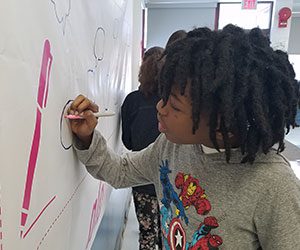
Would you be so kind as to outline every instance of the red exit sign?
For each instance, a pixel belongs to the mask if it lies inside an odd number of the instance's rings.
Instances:
[[[242,9],[256,9],[257,4],[257,0],[242,0]]]

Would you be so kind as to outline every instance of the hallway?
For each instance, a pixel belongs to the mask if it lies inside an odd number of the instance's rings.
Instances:
[[[122,246],[121,250],[138,250],[139,246],[138,241],[138,232],[139,234],[138,227],[138,222],[136,218],[134,206],[133,201],[133,199],[131,199],[130,206],[129,210],[128,217],[125,229],[123,236],[123,239]]]

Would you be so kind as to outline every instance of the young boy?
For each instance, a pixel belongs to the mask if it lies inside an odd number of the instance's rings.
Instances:
[[[83,115],[84,120],[71,121],[71,127],[76,139],[75,149],[79,158],[94,177],[106,181],[116,188],[121,188],[154,182],[160,206],[164,249],[297,249],[300,245],[300,184],[285,158],[279,154],[284,148],[284,132],[295,125],[295,119],[297,99],[295,73],[284,52],[273,50],[260,30],[256,28],[247,33],[236,26],[228,25],[221,31],[212,31],[206,28],[200,28],[189,32],[186,38],[176,42],[166,49],[163,68],[160,74],[162,99],[157,105],[160,135],[154,143],[142,151],[119,156],[107,148],[105,140],[95,128],[97,120],[93,114],[99,108],[83,95],[78,96],[72,104],[69,112]],[[276,144],[277,150],[271,149]]]

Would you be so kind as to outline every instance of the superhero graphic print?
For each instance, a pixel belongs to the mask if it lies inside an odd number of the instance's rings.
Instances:
[[[204,219],[195,230],[190,241],[186,238],[186,234],[183,225],[189,226],[189,220],[186,214],[187,209],[193,209],[199,216],[207,215],[211,210],[211,205],[206,194],[204,189],[200,185],[199,180],[188,174],[180,172],[175,177],[175,190],[169,178],[171,171],[169,168],[168,161],[164,160],[160,166],[160,181],[162,185],[163,198],[161,199],[162,205],[160,213],[161,213],[162,234],[163,238],[163,244],[166,250],[217,250],[218,248],[223,242],[220,236],[213,234],[213,229],[219,227],[217,219],[212,216],[206,216]]]

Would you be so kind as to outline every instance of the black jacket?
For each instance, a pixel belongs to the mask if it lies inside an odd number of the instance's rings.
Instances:
[[[121,108],[122,126],[122,139],[123,143],[128,150],[137,151],[141,150],[146,147],[150,144],[155,141],[159,134],[158,126],[156,105],[160,98],[156,95],[146,98],[143,93],[138,90],[132,92],[126,96]],[[144,186],[135,187],[134,190],[137,191],[147,193],[151,195],[155,195],[155,190],[153,185],[146,185]]]

